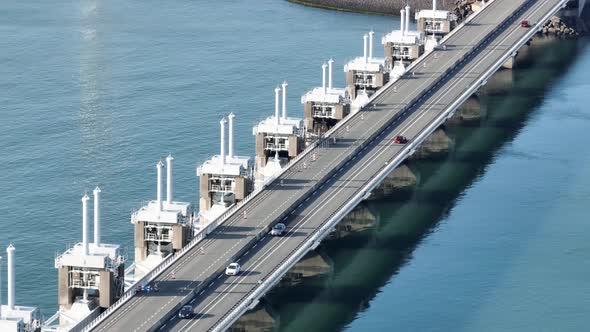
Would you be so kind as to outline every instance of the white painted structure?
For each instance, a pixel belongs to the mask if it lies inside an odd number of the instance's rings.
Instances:
[[[360,90],[357,95],[357,96],[351,104],[351,113],[354,113],[353,114],[357,112],[363,107],[369,103],[370,98],[366,90]]]
[[[437,7],[437,0],[433,0],[433,5],[432,9],[422,10],[416,12],[415,17],[418,23],[418,30],[427,34],[431,34],[442,35],[449,33],[453,27],[452,25],[456,18],[454,18],[454,14],[446,10],[439,10]]]
[[[97,271],[91,270],[113,270],[126,261],[122,250],[119,245],[94,242],[93,246],[89,246],[87,241],[88,233],[88,211],[87,204],[89,197],[85,194],[82,199],[83,241],[66,250],[63,254],[59,255],[55,260],[55,267],[60,268],[66,266],[71,267],[84,276],[84,280],[74,280],[77,278],[72,278],[73,283],[72,288],[79,288],[84,290],[85,298],[88,296],[88,290],[98,289],[98,286],[94,279],[98,277]],[[101,190],[97,187],[94,191],[95,197],[95,202],[99,203]],[[96,203],[94,217],[100,219],[100,205]],[[99,241],[99,234],[95,234],[95,239]],[[95,225],[100,223],[100,220],[95,220]],[[100,232],[100,228],[98,228],[96,229]]]
[[[60,310],[44,324],[43,331],[67,331],[78,323],[87,319],[91,319],[98,315],[101,307],[107,307],[114,301],[117,294],[122,293],[123,289],[125,255],[123,250],[119,245],[101,243],[101,223],[100,218],[101,214],[100,201],[101,189],[97,187],[93,190],[94,200],[94,241],[91,247],[88,242],[88,202],[90,198],[85,194],[82,198],[82,242],[76,244],[55,258],[55,266],[59,274],[59,285],[58,290],[60,302]]]
[[[197,176],[200,177],[200,197],[199,222],[196,230],[206,226],[224,212],[227,208],[243,198],[249,193],[252,176],[253,165],[250,157],[235,155],[234,146],[234,135],[235,115],[232,113],[228,116],[229,122],[229,138],[227,143],[229,148],[229,153],[226,155],[226,143],[225,136],[227,120],[223,117],[220,121],[220,154],[212,157],[197,168]],[[275,110],[275,119],[279,122],[279,108],[277,102],[277,106]],[[283,109],[283,115],[286,115],[286,109]],[[277,100],[279,99],[277,91]]]
[[[100,210],[100,198],[101,190],[98,186],[93,190],[94,204],[94,242],[93,242],[95,246],[99,246],[101,241]]]
[[[286,101],[286,92],[288,84],[285,81],[282,85],[282,114],[279,118],[279,109],[281,88],[275,87],[275,115],[267,118],[263,120],[253,127],[252,132],[256,139],[255,187],[259,187],[264,181],[264,179],[270,177],[281,169],[290,159],[295,157],[302,149],[304,133],[303,119],[287,116]]]
[[[307,102],[321,103],[338,104],[344,104],[349,102],[347,93],[345,88],[334,88],[332,85],[332,69],[334,60],[330,59],[327,66],[325,63],[322,66],[322,86],[314,88],[306,93],[301,98],[301,103],[304,104]],[[330,68],[329,69],[328,80],[328,84],[326,87],[326,67]],[[331,117],[330,113],[322,116]]]
[[[88,237],[88,215],[87,204],[89,200],[88,194],[84,194],[82,198],[82,255],[84,256],[88,256],[89,252]]]
[[[156,193],[156,200],[150,201],[131,215],[131,222],[135,228],[135,252],[134,273],[126,275],[126,283],[130,284],[133,280],[144,275],[152,269],[175,250],[179,250],[188,239],[194,220],[194,207],[190,202],[174,201],[173,196],[173,158],[170,153],[166,158],[167,181],[166,186],[166,201],[162,197],[162,171],[164,164],[159,160],[156,165],[157,174]]]
[[[174,159],[171,154],[169,154],[166,159],[167,163],[167,192],[166,203],[169,208],[172,205],[173,201],[173,185],[172,166],[172,162]]]
[[[11,243],[6,249],[7,255],[7,304],[8,310],[14,310],[15,296],[15,248]]]
[[[345,64],[344,68],[344,72],[354,71],[358,71],[370,73],[375,73],[383,71],[385,58],[377,58],[372,56],[372,43],[374,32],[370,30],[369,34],[365,34],[363,37],[363,57],[357,57]],[[370,36],[370,47],[366,44]]]
[[[419,57],[424,51],[424,32],[414,31],[409,29],[410,21],[410,14],[411,10],[410,6],[406,6],[405,9],[400,10],[401,18],[399,30],[395,30],[382,37],[382,44],[385,50],[386,64],[389,70],[391,70],[395,61],[403,61],[408,64]]]
[[[363,57],[357,57],[345,64],[344,71],[346,74],[346,80],[348,92],[352,99],[356,98],[358,91],[362,90],[366,90],[371,93],[376,91],[387,83],[389,76],[389,71],[386,66],[385,58],[377,58],[373,57],[373,30],[363,36]]]
[[[5,332],[27,332],[37,330],[41,325],[41,316],[39,311],[36,307],[20,306],[15,305],[15,247],[11,244],[6,248],[7,256],[7,305],[2,304],[1,290],[0,292],[0,331]],[[2,284],[2,280],[1,276],[2,272],[2,257],[0,257],[0,290]]]
[[[346,88],[334,88],[332,84],[333,80],[332,76],[334,60],[330,59],[327,64],[322,64],[322,86],[313,89],[305,94],[301,97],[301,102],[304,106],[304,124],[308,138],[312,138],[317,136],[330,129],[338,121],[344,118],[349,112],[350,97]],[[328,83],[326,86],[326,68],[328,68]]]

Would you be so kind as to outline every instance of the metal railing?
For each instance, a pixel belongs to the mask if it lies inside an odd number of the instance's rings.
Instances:
[[[150,241],[162,241],[171,242],[172,240],[172,235],[170,234],[162,234],[159,236],[156,234],[152,233],[148,233],[145,237],[145,240]]]
[[[287,144],[282,144],[266,143],[265,145],[265,149],[268,150],[287,150]]]
[[[314,117],[321,117],[332,118],[333,116],[333,112],[332,108],[325,108],[327,109],[319,110],[314,110],[313,118]]]
[[[211,184],[210,191],[221,192],[228,192],[232,191],[232,185],[228,185],[228,186],[225,185]]]

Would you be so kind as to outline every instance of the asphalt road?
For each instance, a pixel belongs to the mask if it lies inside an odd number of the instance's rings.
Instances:
[[[518,24],[523,17],[535,23],[560,0],[531,1],[521,14],[470,57],[463,58],[507,17],[528,1],[522,0],[495,0],[482,14],[452,36],[446,43],[446,49],[433,52],[414,68],[415,75],[408,75],[391,86],[362,111],[351,117],[336,135],[336,144],[331,139],[329,147],[317,148],[246,205],[240,207],[241,211],[212,233],[196,248],[190,251],[158,278],[160,292],[136,295],[92,331],[144,331],[154,326],[162,325],[162,330],[183,331],[206,331],[217,325],[235,305],[239,303],[302,244],[390,161],[400,152],[402,146],[393,144],[393,136],[403,135],[411,140],[417,136],[507,51],[526,31]],[[182,299],[191,299],[196,314],[192,319],[178,320],[175,315],[166,321],[168,314],[176,311]],[[280,220],[287,225],[287,234],[282,237],[264,236],[268,226]],[[228,277],[221,272],[230,262],[239,260],[243,271],[238,276]],[[423,96],[412,108],[401,113],[408,103]],[[440,81],[441,74],[455,67],[449,78]],[[354,157],[343,165],[349,156]],[[464,59],[458,67],[454,65]]]

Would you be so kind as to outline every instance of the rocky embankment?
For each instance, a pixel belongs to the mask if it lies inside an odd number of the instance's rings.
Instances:
[[[368,13],[386,15],[399,15],[400,10],[406,6],[407,0],[287,0],[291,2],[316,7],[335,10]],[[412,9],[419,8],[432,8],[432,0],[414,0],[410,2]],[[456,6],[455,2],[451,0],[440,0],[438,5],[440,9],[453,10]]]
[[[563,37],[576,36],[579,34],[575,29],[571,27],[558,17],[555,16],[544,25],[542,29],[542,34],[552,34]]]

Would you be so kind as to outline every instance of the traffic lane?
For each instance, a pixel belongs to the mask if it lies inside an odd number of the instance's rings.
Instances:
[[[166,280],[170,280],[169,274],[173,271],[178,274],[179,278],[186,276],[182,273],[183,269],[177,270],[179,269],[172,269],[172,271],[165,271],[162,275],[164,276],[157,279],[161,282],[165,282]],[[137,298],[134,302],[130,302],[129,306],[133,307],[142,302],[146,298]],[[184,260],[190,260],[197,253],[194,249],[192,255],[187,255]],[[249,233],[238,232],[238,234],[234,234],[239,237],[246,235],[251,235],[251,232]],[[218,243],[220,247],[225,247],[225,244],[222,244],[217,241],[213,241],[210,237],[208,242]],[[168,292],[170,291],[165,285],[161,290],[164,292]],[[263,210],[268,211],[267,207],[262,207]],[[173,302],[174,299],[172,299],[168,302]],[[219,227],[223,227],[227,228],[226,225]],[[215,232],[221,234],[221,231]],[[267,196],[273,193],[269,191],[270,192]],[[253,216],[255,217],[250,219],[255,219],[256,215]],[[240,221],[235,219],[234,222]],[[262,202],[264,203],[267,201],[263,200]],[[135,324],[135,321],[131,324],[131,325]],[[206,248],[209,250],[212,248]],[[293,174],[298,174],[296,173],[290,173]],[[202,245],[198,248],[203,247]],[[179,294],[184,294],[183,292]],[[207,246],[207,243],[204,244]],[[283,203],[285,202],[283,199]],[[143,321],[144,323],[147,321]],[[223,230],[226,231],[226,229]]]
[[[254,264],[252,268],[246,270],[256,272],[236,279],[232,282],[219,286],[215,293],[211,294],[212,300],[207,299],[199,304],[197,311],[199,315],[195,322],[184,324],[188,329],[193,330],[205,331],[214,323],[215,317],[222,317],[233,304],[239,301],[258,285],[258,280],[263,279],[271,272],[271,268],[276,267],[284,258],[286,252],[290,252],[298,248],[305,239],[325,220],[322,214],[329,213],[325,207],[329,204],[342,204],[346,202],[347,195],[340,195],[344,190],[355,192],[359,189],[358,181],[366,181],[362,177],[368,174],[365,169],[357,170],[356,177],[349,179],[343,183],[341,179],[335,180],[335,184],[328,186],[330,195],[319,196],[324,198],[307,206],[303,213],[304,217],[299,220],[289,232],[302,233],[303,238],[297,239],[289,235],[276,242],[276,246],[268,245],[265,253],[257,254],[258,258],[251,263],[248,259],[248,267]],[[373,167],[379,167],[373,162],[369,160],[364,166]],[[349,172],[345,171],[345,178]],[[292,220],[288,223],[292,227]]]
[[[381,104],[390,105],[396,102],[398,98],[397,97],[394,91],[393,93],[387,94],[382,95],[382,100],[380,100]],[[464,67],[452,76],[456,77],[463,75],[472,75],[474,78],[481,73],[476,72],[470,71],[469,73],[465,73]],[[459,52],[451,52],[455,51],[455,47],[450,47],[445,51],[447,52],[451,51],[450,55],[451,53],[452,58],[459,58],[462,56]],[[488,45],[488,47],[492,46],[497,43],[498,39],[497,38]],[[512,11],[512,7],[504,10],[508,12]],[[481,31],[480,34],[489,33],[489,31]],[[504,50],[501,50],[497,52],[500,52]],[[531,11],[527,11],[527,13],[529,12]],[[489,51],[492,52],[494,51]]]
[[[512,1],[513,6],[500,5],[501,1],[496,0],[485,8],[487,12],[493,14],[478,15],[470,24],[459,30],[446,41],[447,49],[434,51],[423,59],[422,63],[430,63],[437,62],[437,66],[441,72],[451,67],[455,63],[447,61],[444,65],[440,65],[440,59],[449,57],[458,58],[470,50],[475,44],[476,37],[483,33],[488,33],[494,29],[495,17],[500,14],[495,11],[504,9],[506,11],[512,10],[523,2]],[[415,89],[415,84],[416,78],[406,77],[387,88],[390,90],[395,89],[400,90],[401,94],[409,92],[403,88],[409,88],[410,92]],[[418,79],[436,79],[439,77],[431,75],[433,74],[419,65],[415,65],[412,70],[418,75]],[[388,95],[387,90],[375,100],[374,104],[379,104],[382,98]]]
[[[237,277],[230,277],[229,283],[227,278],[219,278],[212,283],[216,288],[207,287],[207,289],[198,295],[199,302],[194,309],[199,320],[210,315],[205,311],[217,297],[225,292],[219,292],[218,289],[233,286],[238,279],[245,285],[257,283],[259,279],[255,279],[263,272],[250,268],[253,264],[251,258],[257,256],[267,257],[269,251],[274,249],[283,240],[292,240],[298,237],[297,242],[300,243],[303,241],[302,237],[307,237],[314,229],[315,224],[310,227],[304,227],[300,224],[303,219],[304,222],[306,211],[311,207],[305,207],[305,211],[297,211],[295,215],[284,222],[288,225],[287,232],[284,237],[275,237],[267,236],[255,246],[246,252],[244,256],[239,259],[239,263],[244,264],[244,271]],[[340,186],[326,186],[324,190],[320,190],[314,197],[320,197],[324,192]],[[238,293],[250,289],[246,286],[245,290],[237,290]],[[176,331],[179,327],[175,326],[172,330]],[[270,240],[266,241],[267,237]],[[266,252],[260,252],[266,250]]]
[[[180,268],[175,268],[164,272],[161,277],[157,279],[161,286],[161,293],[175,293],[177,295],[168,299],[164,304],[160,297],[145,304],[147,306],[160,308],[148,318],[143,315],[144,311],[137,304],[144,302],[145,298],[140,297],[133,302],[129,303],[130,309],[122,314],[134,317],[125,324],[124,319],[118,319],[118,325],[123,325],[130,329],[134,326],[139,326],[138,330],[145,326],[158,320],[155,315],[161,311],[172,308],[185,296],[191,292],[185,289],[188,287],[193,286],[191,282],[187,285],[182,284],[177,281],[173,282],[168,282],[172,279],[170,275],[174,272],[176,276],[175,280],[183,280],[193,272],[193,266],[186,264],[180,264]],[[215,252],[207,256],[219,257],[219,247],[224,248],[228,246],[218,239],[214,241],[210,238],[210,242],[217,245],[213,247],[207,247],[205,252]],[[200,247],[194,249],[191,253],[186,255],[184,258],[185,263],[200,253]],[[237,232],[232,235],[235,237],[247,237],[252,231],[250,228],[249,232]],[[215,262],[203,262],[203,258],[199,257],[197,264],[208,264],[208,266]],[[193,278],[192,281],[200,282],[199,278]],[[173,289],[169,289],[169,286],[176,287]],[[234,241],[229,241],[230,243],[234,243]],[[262,208],[267,210],[267,207]]]
[[[179,331],[184,329],[189,325],[200,319],[208,318],[213,315],[207,311],[211,305],[215,305],[219,296],[227,293],[226,287],[232,287],[237,282],[249,286],[243,289],[232,290],[232,294],[243,292],[248,290],[250,286],[257,285],[259,280],[263,279],[262,272],[259,268],[257,257],[268,257],[271,251],[285,241],[306,237],[309,229],[298,228],[298,222],[303,218],[299,216],[288,222],[288,227],[284,236],[272,236],[268,235],[259,241],[256,246],[247,251],[237,262],[242,264],[242,270],[238,276],[228,276],[222,275],[212,283],[212,287],[207,287],[203,292],[199,293],[195,299],[193,299],[195,316],[190,320],[182,320],[170,322],[167,330],[174,331]]]
[[[155,323],[158,319],[157,314],[166,309],[172,309],[178,305],[178,301],[183,297],[190,293],[186,288],[188,286],[183,286],[181,290],[176,297],[170,299],[154,313],[150,317],[141,319],[139,326],[135,329],[140,330],[145,327],[149,326],[150,323]],[[235,242],[233,247],[226,249],[227,245],[223,244],[219,241],[212,241],[212,243],[222,248],[226,252],[217,252],[213,251],[213,256],[218,257],[213,263],[214,264],[221,260],[220,256],[221,257],[227,256],[228,252],[237,245]],[[174,270],[176,275],[176,278],[180,278],[185,276],[184,270],[193,271],[195,267],[187,265],[186,266],[182,266],[178,269]],[[211,252],[211,248],[205,248],[205,252]],[[162,280],[164,283],[167,278],[169,281],[169,277],[164,277]],[[239,236],[248,235],[248,234],[239,233]],[[193,255],[196,255],[196,250],[193,250]],[[188,287],[192,286],[191,282]],[[250,234],[254,231],[250,230]],[[194,279],[199,281],[199,278]],[[195,263],[198,261],[194,259]],[[227,238],[226,234],[223,235]],[[265,211],[269,211],[266,208]],[[225,237],[224,240],[228,240]],[[229,240],[231,240],[231,236]]]

